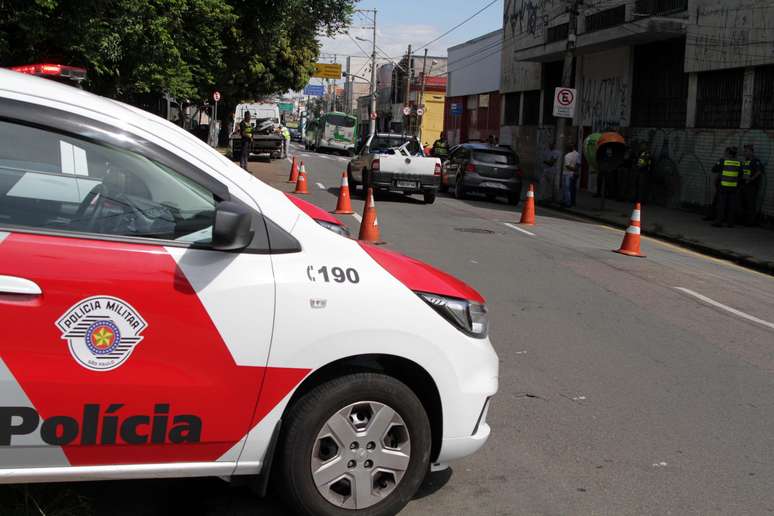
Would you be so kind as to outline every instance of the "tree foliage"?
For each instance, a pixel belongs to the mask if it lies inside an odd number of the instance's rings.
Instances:
[[[307,83],[320,49],[316,36],[333,34],[348,26],[355,0],[0,0],[0,67],[47,61],[86,67],[88,74],[87,88],[100,94],[132,102],[144,94],[166,92],[178,98],[194,101],[205,99],[215,88],[236,101],[303,87]]]

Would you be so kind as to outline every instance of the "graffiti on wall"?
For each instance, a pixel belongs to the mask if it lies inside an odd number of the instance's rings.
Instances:
[[[580,118],[585,126],[591,126],[593,132],[597,132],[609,130],[617,130],[628,125],[627,115],[629,98],[629,85],[620,77],[612,77],[601,79],[583,77],[581,81],[579,92],[579,98]]]
[[[712,167],[720,159],[725,148],[735,146],[741,151],[744,145],[750,143],[754,145],[756,155],[766,167],[766,173],[758,202],[764,214],[774,217],[774,189],[768,185],[774,177],[774,163],[774,132],[748,129],[731,130],[671,128],[632,128],[622,131],[633,149],[638,149],[641,143],[646,143],[654,159],[654,174],[657,185],[662,189],[660,203],[672,206],[686,205],[703,206],[711,205],[713,194]]]

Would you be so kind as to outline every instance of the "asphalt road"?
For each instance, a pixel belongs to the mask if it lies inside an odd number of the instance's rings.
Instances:
[[[501,360],[500,390],[488,414],[493,433],[484,450],[428,478],[418,497],[401,513],[407,515],[766,514],[774,509],[774,278],[644,237],[644,259],[626,257],[610,251],[620,245],[623,232],[538,207],[538,224],[523,232],[511,226],[519,220],[518,208],[483,199],[460,201],[441,195],[433,205],[423,205],[421,198],[387,194],[377,198],[378,220],[387,246],[436,265],[475,286],[486,297],[490,308],[491,338]],[[278,500],[254,500],[246,489],[209,479],[168,482],[117,483],[99,484],[97,500],[132,514],[166,514],[184,501],[196,513],[212,515],[289,514]],[[332,211],[346,158],[305,152],[295,145],[292,151],[305,161],[311,194],[306,199]],[[251,173],[287,192],[287,161],[250,163]],[[352,216],[340,217],[356,234],[358,223]],[[353,191],[355,211],[362,211],[362,202]]]

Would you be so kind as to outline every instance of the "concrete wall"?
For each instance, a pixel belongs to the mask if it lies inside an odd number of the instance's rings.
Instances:
[[[502,30],[498,30],[475,39],[448,49],[448,81],[447,92],[448,96],[461,96],[499,90],[501,79],[502,49]]]
[[[562,2],[558,0],[504,0],[503,23],[503,34],[502,69],[500,89],[502,93],[540,89],[541,85],[541,67],[539,63],[516,62],[513,58],[514,49],[543,43],[545,26],[542,22],[545,9],[557,10]]]
[[[685,71],[696,72],[730,68],[735,68],[774,63],[774,11],[771,0],[689,0],[688,8],[689,20],[685,64]]]

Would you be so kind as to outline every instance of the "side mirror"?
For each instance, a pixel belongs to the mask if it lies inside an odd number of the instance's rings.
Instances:
[[[251,243],[253,238],[253,230],[251,229],[253,214],[249,209],[236,203],[227,201],[219,202],[216,208],[212,236],[212,247],[217,250],[230,251],[243,249]]]

